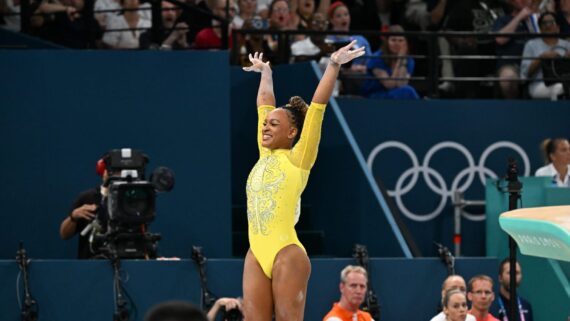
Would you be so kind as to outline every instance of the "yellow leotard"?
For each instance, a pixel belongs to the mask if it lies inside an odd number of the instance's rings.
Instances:
[[[260,158],[250,172],[246,185],[247,197],[248,231],[250,247],[254,255],[268,278],[272,278],[272,271],[274,260],[279,251],[288,245],[295,244],[305,251],[303,246],[298,239],[294,227],[300,215],[300,197],[306,186],[311,169],[316,159],[323,118],[326,105],[312,102],[308,109],[299,141],[292,149],[286,149],[270,150],[262,146],[262,128],[267,114],[276,107],[266,105],[258,107],[258,146],[260,153]]]

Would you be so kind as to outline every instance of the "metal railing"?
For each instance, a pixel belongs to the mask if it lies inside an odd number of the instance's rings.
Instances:
[[[229,19],[215,15],[201,7],[176,0],[166,0],[172,3],[180,10],[200,14],[220,22],[222,39],[220,49],[231,49],[231,63],[238,64],[244,60],[241,46],[247,38],[256,35],[269,36],[275,39],[277,46],[274,55],[280,62],[292,62],[290,47],[294,40],[300,36],[361,35],[371,39],[383,38],[394,35],[407,37],[412,44],[422,43],[426,47],[422,53],[406,56],[416,60],[416,66],[422,66],[423,70],[417,68],[413,76],[406,79],[423,89],[422,93],[427,97],[440,97],[440,91],[438,85],[443,82],[449,82],[458,84],[473,83],[486,86],[495,86],[500,81],[507,81],[525,84],[529,80],[520,78],[507,80],[497,77],[496,70],[488,70],[486,74],[466,75],[448,77],[441,75],[441,65],[444,61],[474,63],[492,65],[493,61],[535,59],[540,57],[501,56],[485,53],[479,53],[475,50],[466,54],[441,54],[438,49],[438,39],[442,37],[451,40],[455,38],[468,39],[474,39],[478,41],[486,41],[485,46],[494,45],[496,37],[509,37],[519,41],[537,37],[552,37],[553,35],[543,34],[455,32],[430,32],[426,31],[392,32],[385,32],[365,30],[344,32],[330,31],[298,30],[289,30],[285,31],[271,30],[235,29],[230,36],[228,32]],[[165,32],[162,21],[162,5],[160,0],[150,0],[151,8],[141,8],[132,10],[152,10],[152,28],[109,29],[104,32],[120,32],[130,30],[143,30],[150,29],[152,40],[158,42],[160,38]],[[34,14],[31,13],[30,0],[21,0],[21,9],[20,14],[23,33],[30,30],[29,19]],[[85,8],[80,14],[92,17],[96,14],[102,13],[126,11],[125,9],[93,11],[93,0],[85,0]],[[362,81],[369,79],[381,79],[365,74],[352,74],[346,73],[341,76],[347,80]],[[558,78],[544,78],[535,80],[570,82],[570,77],[562,79]],[[86,36],[92,44],[95,40],[95,35],[87,29]],[[569,38],[570,34],[555,35],[560,38]],[[234,46],[229,48],[229,39],[231,35]],[[167,34],[179,28],[173,28],[166,30]],[[226,16],[229,17],[228,7],[226,5]]]
[[[447,81],[457,83],[467,83],[471,82],[496,84],[500,81],[525,83],[530,80],[521,78],[513,79],[502,79],[498,77],[496,68],[483,75],[443,77],[440,72],[442,61],[447,60],[454,62],[460,61],[483,62],[506,60],[505,61],[532,59],[542,59],[538,57],[529,57],[505,55],[501,56],[485,54],[461,54],[443,55],[438,52],[438,38],[443,37],[448,38],[469,38],[489,40],[486,45],[493,44],[498,37],[508,37],[522,40],[539,37],[548,37],[569,38],[570,34],[555,34],[491,33],[461,32],[391,32],[369,31],[351,31],[347,32],[300,30],[275,31],[261,30],[235,30],[232,35],[234,44],[238,44],[239,40],[251,35],[268,35],[277,39],[278,45],[277,56],[279,61],[290,62],[292,56],[288,50],[295,36],[304,35],[310,36],[315,35],[325,36],[332,35],[344,35],[348,36],[361,35],[369,38],[395,36],[405,36],[413,43],[414,38],[427,44],[427,53],[406,56],[422,62],[425,67],[424,73],[420,74],[415,73],[412,77],[407,79],[413,82],[424,82],[427,97],[439,97],[438,85],[442,82]],[[383,79],[369,75],[347,74],[345,78],[364,80],[369,79]],[[232,62],[236,63],[240,61],[238,57],[242,54],[239,47],[234,45],[231,49]],[[554,81],[561,81],[560,78],[549,78],[535,79],[535,80]],[[570,74],[567,78],[561,79],[564,81],[570,81]],[[390,78],[396,80],[400,79]]]

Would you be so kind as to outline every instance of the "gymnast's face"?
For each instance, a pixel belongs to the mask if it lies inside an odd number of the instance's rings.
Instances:
[[[262,130],[262,146],[271,149],[290,149],[294,139],[297,134],[297,128],[293,126],[287,113],[287,111],[281,108],[277,108],[270,112],[266,117]]]

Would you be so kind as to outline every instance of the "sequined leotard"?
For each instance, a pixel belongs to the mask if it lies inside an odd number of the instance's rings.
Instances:
[[[298,239],[294,227],[300,215],[300,203],[301,195],[306,186],[311,169],[316,159],[320,137],[323,118],[326,105],[312,102],[308,109],[299,141],[292,149],[283,149],[271,150],[262,146],[262,128],[267,114],[276,107],[266,105],[258,107],[258,145],[260,153],[260,158],[250,172],[246,185],[247,197],[248,231],[250,247],[254,255],[268,278],[272,278],[272,269],[274,260],[279,251],[288,245],[295,244],[304,250],[303,246]]]

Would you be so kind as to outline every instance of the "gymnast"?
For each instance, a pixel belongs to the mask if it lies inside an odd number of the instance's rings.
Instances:
[[[324,111],[332,92],[339,73],[339,66],[365,54],[364,47],[353,50],[354,41],[332,54],[327,67],[314,93],[310,107],[298,96],[291,97],[288,104],[276,108],[273,87],[272,71],[269,62],[264,62],[262,53],[249,54],[249,59],[252,65],[243,69],[247,71],[260,72],[261,76],[257,98],[258,124],[257,139],[260,157],[250,173],[246,184],[247,200],[248,232],[250,248],[245,258],[243,280],[243,309],[245,321],[271,321],[274,314],[276,321],[303,321],[307,285],[311,269],[311,264],[304,248],[298,239],[294,227],[300,215],[300,197],[307,183],[310,171],[316,159]]]

